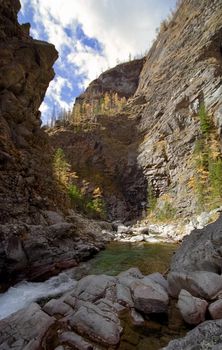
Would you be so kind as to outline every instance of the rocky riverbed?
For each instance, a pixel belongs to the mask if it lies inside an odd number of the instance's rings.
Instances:
[[[222,305],[221,301],[222,289],[222,280],[221,273],[222,259],[219,251],[222,243],[222,218],[200,230],[195,230],[183,240],[182,245],[173,257],[167,278],[158,272],[145,275],[136,267],[120,273],[116,276],[103,275],[88,275],[77,281],[72,280],[72,284],[68,285],[68,291],[60,290],[61,294],[54,297],[50,293],[46,299],[41,297],[38,303],[30,301],[29,305],[0,321],[0,349],[33,350],[37,349],[54,350],[89,349],[158,349],[163,348],[167,350],[181,349],[185,350],[196,349],[219,349],[222,344],[221,334],[222,326]],[[65,277],[64,284],[70,282],[69,278]],[[54,287],[56,293],[56,279]],[[187,336],[182,338],[188,330]]]

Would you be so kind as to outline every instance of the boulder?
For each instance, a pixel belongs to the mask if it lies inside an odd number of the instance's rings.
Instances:
[[[215,321],[206,321],[202,323],[196,327],[192,330],[188,332],[186,336],[180,339],[173,340],[169,342],[169,344],[165,347],[161,350],[200,350],[211,349],[218,350],[222,348],[222,336],[221,338],[222,330],[222,320]]]
[[[182,289],[179,295],[178,303],[178,307],[184,320],[189,324],[194,325],[196,325],[204,321],[205,321],[205,317],[206,311],[208,304],[205,300],[199,298],[193,297],[190,293],[185,290]]]
[[[116,314],[112,312],[106,312],[102,311],[98,306],[92,304],[92,303],[87,302],[82,305],[74,315],[69,318],[69,322],[72,327],[80,334],[96,342],[102,343],[107,346],[112,345],[117,345],[120,340],[120,335],[122,331],[119,320]]]
[[[216,301],[209,305],[209,312],[212,318],[212,319],[216,320],[217,319],[222,319],[222,299],[220,299]]]
[[[196,229],[189,235],[185,237],[180,247],[172,258],[171,267],[171,272],[181,272],[204,271],[202,270],[217,273],[221,273],[222,259],[220,249],[222,242],[221,228],[222,226],[222,215],[218,220],[202,229]]]
[[[155,313],[166,313],[168,309],[169,298],[168,295],[163,287],[156,283],[151,280],[146,285],[142,283],[142,282],[138,285],[132,290],[134,303],[136,309],[146,314]]]
[[[71,306],[59,299],[52,299],[44,305],[43,310],[45,312],[51,316],[53,316],[59,314],[62,316],[65,316],[69,314],[74,312],[74,311]]]
[[[40,306],[35,303],[31,303],[29,307],[23,309],[0,321],[0,349],[27,350],[38,350],[45,334],[49,328],[56,320],[52,317],[51,317],[41,310]]]
[[[44,211],[43,214],[44,215],[46,219],[48,224],[51,225],[57,224],[61,223],[65,221],[63,215],[57,212],[53,211],[52,211],[46,210],[48,211]]]
[[[213,299],[218,292],[222,289],[222,276],[212,272],[202,271],[197,271],[188,273],[176,272],[171,272],[168,274],[169,292],[172,297],[177,297],[181,290],[184,289],[190,292],[194,296],[201,297],[209,300]]]
[[[94,276],[96,275],[90,275],[81,279],[77,284],[72,293],[72,296],[74,296],[84,301],[89,301],[94,302],[99,299],[105,297],[106,291],[109,287],[114,286],[116,283],[116,278],[110,276],[102,275]]]
[[[118,277],[130,277],[137,278],[139,279],[144,277],[140,271],[137,267],[133,267],[129,269],[120,273],[119,273]]]
[[[144,277],[138,268],[131,268],[127,270],[122,272],[117,276],[118,280],[119,283],[126,286],[131,289],[136,286],[136,285],[140,283],[140,279],[141,279]]]
[[[132,307],[130,314],[130,315],[133,325],[137,326],[141,326],[143,325],[145,321],[142,315],[139,313],[133,308]]]
[[[127,286],[117,283],[116,288],[116,299],[118,303],[124,306],[131,307],[133,307],[134,304],[132,298],[130,290]]]
[[[59,339],[61,343],[64,343],[69,345],[79,350],[93,350],[94,348],[90,343],[86,341],[80,336],[74,332],[67,331],[59,335]]]
[[[150,279],[151,280],[159,284],[167,291],[168,291],[168,286],[169,288],[168,281],[158,272],[154,273],[153,273],[144,277],[141,281],[145,284],[146,284],[146,280],[148,283]]]

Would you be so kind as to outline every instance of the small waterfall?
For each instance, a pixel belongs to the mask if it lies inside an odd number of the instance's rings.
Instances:
[[[53,277],[48,280],[44,282],[26,282],[28,281],[21,282],[10,288],[9,288],[7,292],[0,294],[0,319],[5,318],[11,314],[27,306],[32,302],[40,300],[42,298],[52,297],[65,292],[71,289],[75,286],[77,282],[73,279],[66,273],[62,272],[57,276]]]

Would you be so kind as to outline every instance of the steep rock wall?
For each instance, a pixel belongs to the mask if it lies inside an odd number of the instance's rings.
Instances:
[[[4,283],[13,283],[23,278],[36,279],[45,278],[57,273],[61,270],[76,265],[81,259],[86,259],[103,247],[105,237],[101,235],[102,228],[97,224],[85,219],[71,211],[67,213],[65,205],[64,193],[54,177],[52,162],[52,150],[47,136],[40,127],[41,123],[39,109],[50,81],[54,78],[53,64],[58,56],[54,46],[41,41],[33,40],[29,35],[29,25],[19,25],[17,21],[17,14],[20,8],[20,2],[16,0],[5,0],[0,2],[0,145],[0,291]],[[70,216],[64,217],[64,212]]]
[[[131,115],[138,120],[138,137],[140,141],[138,164],[142,167],[149,184],[152,185],[158,196],[169,191],[179,212],[188,213],[195,211],[195,199],[187,184],[193,172],[191,159],[196,138],[200,135],[200,122],[197,116],[198,105],[204,102],[207,112],[212,115],[220,135],[222,119],[222,60],[222,2],[218,0],[184,0],[170,22],[162,29],[148,54],[140,76],[138,88],[128,107],[131,111]]]
[[[146,180],[143,175],[141,169],[137,166],[138,144],[135,131],[136,131],[135,120],[130,118],[130,112],[123,109],[121,112],[109,111],[105,114],[102,112],[98,115],[87,116],[87,113],[82,113],[80,125],[74,125],[67,123],[57,122],[56,127],[48,131],[52,146],[56,149],[60,147],[64,150],[67,160],[71,165],[73,171],[77,172],[79,178],[84,180],[90,183],[91,187],[100,187],[103,193],[106,204],[109,219],[121,219],[130,220],[141,215],[146,198]],[[117,93],[120,99],[123,97],[127,99],[133,96],[138,86],[139,76],[144,63],[144,59],[139,59],[121,64],[101,74],[98,79],[92,81],[84,93],[79,96],[76,100],[75,105],[87,103],[93,104],[93,102],[103,99],[106,93],[113,94]]]
[[[203,103],[214,121],[219,136],[221,132],[222,118],[222,100],[221,96],[222,86],[222,4],[220,0],[183,0],[169,22],[163,25],[145,60],[129,62],[104,72],[97,80],[93,81],[82,95],[76,100],[82,102],[100,98],[107,91],[112,90],[120,92],[119,87],[124,87],[123,95],[128,97],[127,92],[128,85],[133,94],[137,82],[138,86],[133,96],[131,96],[119,117],[114,115],[98,116],[94,119],[101,128],[92,133],[88,142],[86,133],[81,136],[82,141],[85,136],[86,144],[79,139],[75,130],[75,137],[64,143],[58,129],[53,134],[53,143],[57,147],[61,144],[68,154],[76,154],[73,159],[69,156],[72,165],[80,174],[84,160],[90,165],[88,170],[97,168],[104,178],[109,178],[109,182],[118,183],[115,189],[115,204],[121,199],[125,204],[118,216],[122,217],[126,214],[131,217],[141,214],[142,210],[134,210],[133,206],[141,208],[141,203],[148,200],[147,186],[154,189],[154,193],[158,198],[167,193],[178,214],[185,215],[194,213],[198,205],[195,195],[189,184],[190,179],[195,171],[192,160],[196,141],[200,135],[200,120],[197,114],[199,106]],[[75,152],[74,148],[82,149],[84,152]],[[112,133],[116,122],[116,136]],[[108,200],[110,204],[109,209],[113,207],[112,201]],[[130,84],[134,73],[133,85]],[[106,185],[104,180],[104,189],[106,193]],[[134,200],[128,205],[133,196]],[[69,130],[69,136],[73,131]],[[98,143],[100,147],[94,147]],[[134,183],[134,189],[131,194]]]
[[[23,221],[29,223],[40,223],[39,209],[48,207],[52,198],[50,182],[53,177],[47,156],[49,149],[47,138],[40,129],[41,121],[38,109],[44,97],[47,88],[54,75],[52,66],[58,56],[54,46],[41,41],[33,40],[29,35],[29,25],[19,25],[17,21],[17,13],[21,7],[19,1],[6,0],[0,3],[0,20],[2,24],[0,34],[0,147],[0,223]],[[43,152],[44,148],[48,152]]]
[[[138,86],[139,76],[143,66],[144,62],[144,58],[142,59],[137,59],[117,65],[117,66],[108,70],[103,73],[96,79],[92,81],[84,92],[76,100],[76,102],[81,102],[95,99],[99,99],[100,97],[104,96],[105,92],[112,92],[117,93],[120,97],[124,97],[128,98],[132,96],[135,92]]]

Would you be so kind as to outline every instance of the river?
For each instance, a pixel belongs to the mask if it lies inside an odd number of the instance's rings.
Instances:
[[[102,274],[115,275],[132,267],[138,267],[144,275],[157,271],[164,273],[167,269],[169,265],[171,257],[176,248],[176,244],[170,244],[162,243],[154,244],[140,243],[134,244],[113,242],[108,245],[106,249],[100,252],[92,259],[85,263],[81,263],[79,267],[65,271],[43,282],[31,282],[23,281],[10,288],[4,293],[0,294],[0,319],[4,318],[35,301],[39,301],[44,298],[54,297],[71,289],[75,286],[77,280],[88,274]]]

